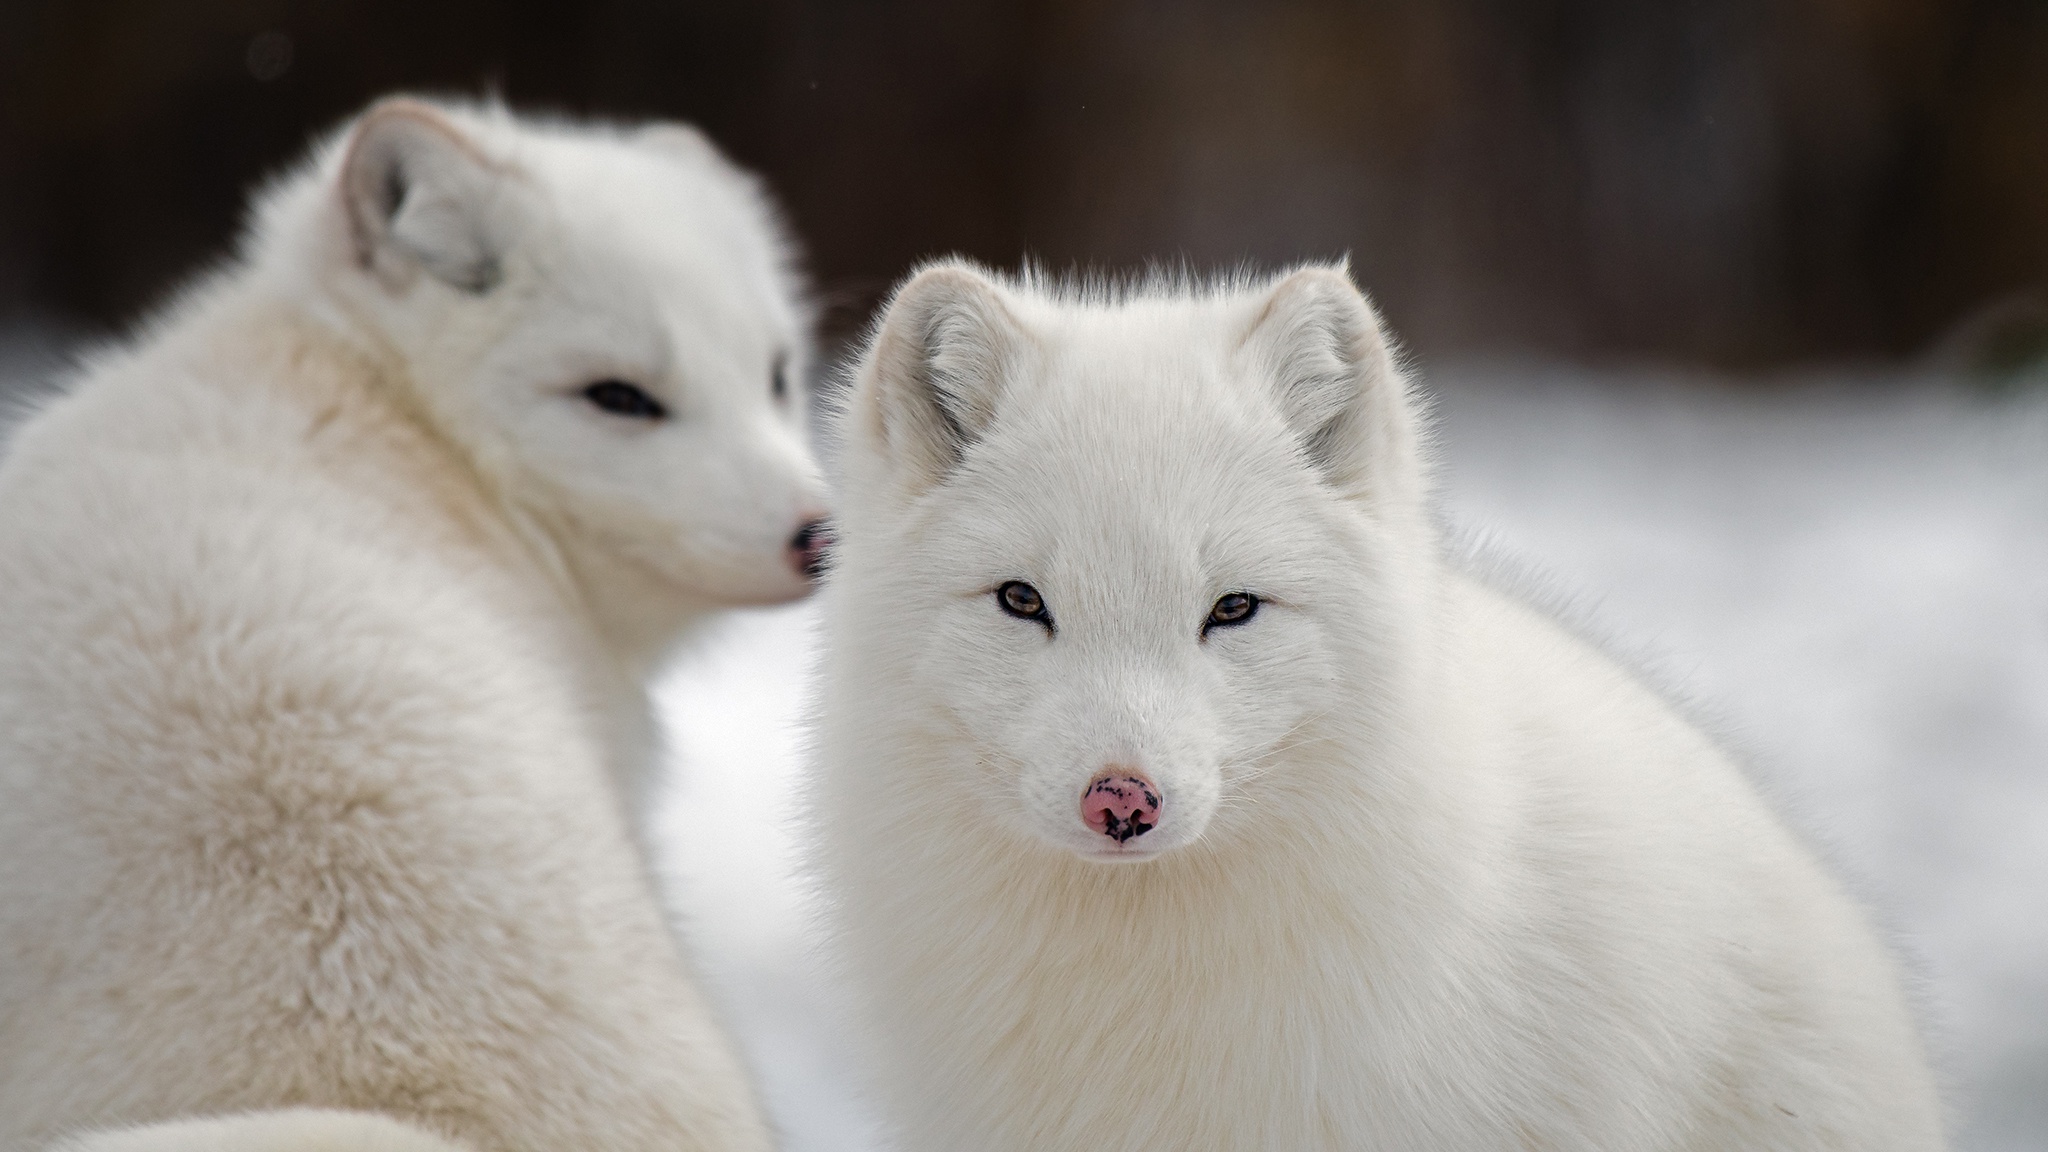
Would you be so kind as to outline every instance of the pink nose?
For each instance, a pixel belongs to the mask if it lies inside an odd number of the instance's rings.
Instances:
[[[1089,827],[1121,844],[1151,830],[1159,822],[1160,790],[1142,772],[1113,768],[1094,779],[1084,792],[1081,803],[1082,818]]]
[[[822,575],[832,538],[829,526],[821,517],[806,521],[792,537],[789,547],[791,564],[808,579],[815,580]]]

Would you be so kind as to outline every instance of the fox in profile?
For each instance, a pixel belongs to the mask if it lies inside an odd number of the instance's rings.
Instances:
[[[870,339],[840,426],[843,469],[809,812],[832,931],[878,1045],[879,1084],[913,1151],[1140,1150],[1928,1150],[1942,1148],[1939,1102],[1892,960],[1846,894],[1719,749],[1645,685],[1545,616],[1448,560],[1430,511],[1427,424],[1375,313],[1341,268],[1310,266],[1265,280],[1064,287],[951,262],[926,268],[898,290]]]
[[[807,321],[782,234],[760,190],[691,128],[534,121],[497,108],[396,99],[377,104],[262,196],[241,257],[183,295],[136,340],[102,355],[15,434],[0,474],[0,1150],[26,1152],[65,1137],[76,1152],[530,1150],[765,1152],[772,1139],[736,1052],[705,1002],[650,883],[631,819],[656,742],[645,682],[682,635],[719,609],[802,597],[818,558],[822,483],[802,438]]]

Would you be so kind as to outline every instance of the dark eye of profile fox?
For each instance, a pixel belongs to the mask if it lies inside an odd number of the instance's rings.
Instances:
[[[581,393],[591,403],[608,414],[653,421],[666,418],[667,410],[660,402],[636,385],[618,379],[606,379],[587,385]]]

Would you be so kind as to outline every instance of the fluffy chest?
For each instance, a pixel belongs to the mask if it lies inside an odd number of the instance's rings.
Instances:
[[[900,1083],[905,1115],[919,1116],[922,1147],[1341,1148],[1419,1132],[1405,1120],[1425,1115],[1434,1059],[1415,1050],[1424,1030],[1410,1007],[1442,998],[1441,990],[1409,985],[1367,930],[1356,899],[1328,890],[1276,894],[1134,875],[1135,870],[1091,868],[1025,895],[1015,877],[972,898],[927,892],[910,906],[874,910],[873,924],[896,924],[890,940],[869,939],[870,977],[889,986],[884,1026],[908,1075]]]

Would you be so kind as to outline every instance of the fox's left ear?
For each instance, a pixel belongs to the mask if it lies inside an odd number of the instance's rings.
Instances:
[[[340,188],[358,263],[394,291],[411,284],[420,271],[464,292],[484,294],[498,283],[512,228],[509,215],[513,199],[505,187],[514,177],[487,158],[454,122],[431,105],[403,97],[383,100],[367,111],[350,134],[342,164]]]
[[[1295,432],[1308,459],[1342,492],[1377,501],[1416,495],[1421,486],[1421,449],[1417,415],[1391,346],[1374,309],[1341,268],[1309,266],[1282,277],[1255,302],[1240,345],[1252,370],[1269,382],[1281,413]]]

